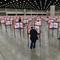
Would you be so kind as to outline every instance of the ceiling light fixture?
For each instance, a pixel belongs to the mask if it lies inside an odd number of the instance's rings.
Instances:
[[[4,0],[6,1],[8,0]]]
[[[19,0],[15,0],[17,1]]]

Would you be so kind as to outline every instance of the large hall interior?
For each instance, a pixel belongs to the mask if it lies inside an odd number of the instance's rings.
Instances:
[[[60,60],[60,0],[0,0],[0,60]],[[31,42],[31,38],[30,40],[31,34],[30,35],[31,27],[35,27],[34,28],[37,32],[38,39],[37,39],[36,43],[36,47],[32,49],[30,48]],[[20,18],[20,22],[19,20]]]

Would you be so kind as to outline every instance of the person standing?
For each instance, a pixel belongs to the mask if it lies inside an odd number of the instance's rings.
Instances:
[[[20,16],[18,21],[19,21],[20,24],[21,20],[21,18]]]
[[[30,38],[31,42],[30,47],[31,49],[36,47],[36,42],[38,38],[37,34],[38,36],[38,34],[35,28],[34,30],[34,27],[31,27],[30,34]]]

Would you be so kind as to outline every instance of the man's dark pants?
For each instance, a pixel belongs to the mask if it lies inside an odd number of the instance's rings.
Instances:
[[[31,40],[31,44],[30,47],[31,49],[36,47],[36,40]]]

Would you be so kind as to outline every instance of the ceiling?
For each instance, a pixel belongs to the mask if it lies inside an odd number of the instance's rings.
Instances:
[[[60,8],[60,0],[0,0],[0,8],[8,8],[21,9],[28,9],[41,10],[49,10],[50,5],[55,5],[56,6],[56,10],[59,10]]]

